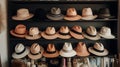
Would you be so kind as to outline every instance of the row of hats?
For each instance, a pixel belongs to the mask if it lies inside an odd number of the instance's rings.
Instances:
[[[84,42],[80,42],[78,43],[76,48],[73,49],[72,44],[68,42],[65,42],[62,49],[60,51],[56,50],[55,46],[53,45],[55,44],[48,44],[47,49],[48,50],[44,50],[44,48],[37,43],[33,43],[31,47],[29,48],[30,47],[25,47],[22,43],[18,43],[15,47],[15,51],[12,55],[12,57],[17,59],[19,58],[23,58],[28,55],[28,57],[31,59],[35,59],[33,60],[38,59],[39,59],[43,56],[42,55],[47,58],[54,58],[59,56],[60,55],[63,57],[72,57],[76,55],[79,56],[86,57],[84,56],[89,56],[90,54],[91,53],[98,56],[104,56],[109,54],[107,53],[109,53],[107,49],[105,49],[102,43],[100,43],[96,42],[93,47],[89,47],[87,51],[87,49],[86,44]]]
[[[99,14],[97,15],[93,15],[93,12],[91,8],[83,8],[82,12],[82,16],[78,15],[76,9],[74,8],[68,8],[67,11],[66,15],[64,15],[61,13],[61,9],[56,7],[52,7],[54,8],[51,8],[51,10],[46,16],[48,19],[53,20],[60,20],[64,19],[70,21],[74,21],[82,19],[83,20],[93,20],[98,17],[101,18],[105,19],[108,18],[106,19],[113,18],[115,17],[113,16],[111,16],[109,8],[102,8],[99,10]],[[17,11],[17,15],[12,17],[13,20],[26,20],[31,18],[35,15],[31,13],[30,13],[28,9],[24,8],[19,9]]]
[[[41,32],[42,31],[39,31],[38,27],[32,27],[29,29],[29,33],[28,31],[27,33],[26,26],[22,24],[20,24],[16,26],[15,30],[11,30],[10,33],[14,36],[24,38],[31,40],[33,40],[41,38],[41,36],[44,38],[49,40],[58,38],[65,39],[70,39],[71,37],[71,36],[77,39],[82,39],[86,38],[92,40],[98,40],[102,37],[108,39],[112,39],[116,37],[113,35],[112,36],[111,29],[109,27],[103,26],[100,30],[100,32],[97,32],[96,28],[93,26],[89,26],[86,31],[87,32],[82,32],[82,27],[78,25],[74,25],[71,29],[71,30],[67,27],[69,26],[61,26],[60,30],[56,32],[54,27],[47,27],[45,31]]]

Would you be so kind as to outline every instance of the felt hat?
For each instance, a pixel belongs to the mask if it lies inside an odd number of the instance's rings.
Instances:
[[[82,13],[82,18],[80,19],[85,20],[93,20],[98,17],[96,16],[98,15],[93,15],[92,9],[90,8],[83,8]]]
[[[15,28],[15,30],[12,30],[10,31],[11,35],[15,36],[16,37],[24,38],[27,33],[26,26],[22,24],[18,24]]]
[[[65,20],[74,21],[82,19],[81,18],[81,16],[77,14],[77,12],[75,8],[68,8],[67,10],[67,14],[64,18]]]
[[[12,55],[13,58],[18,59],[26,57],[29,53],[30,51],[28,47],[25,47],[22,43],[18,43],[15,47],[15,51]]]
[[[17,15],[12,17],[13,20],[26,20],[32,18],[34,15],[30,13],[29,14],[29,10],[25,8],[22,8],[17,10]]]

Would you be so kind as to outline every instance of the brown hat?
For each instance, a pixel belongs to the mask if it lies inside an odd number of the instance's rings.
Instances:
[[[55,44],[48,44],[47,51],[44,51],[43,56],[47,57],[48,58],[54,58],[59,56],[59,54],[58,49],[57,51],[54,45]]]
[[[63,18],[66,20],[73,21],[82,19],[81,18],[81,16],[76,14],[78,13],[77,12],[75,8],[68,8],[67,11],[67,15]]]
[[[71,30],[70,33],[71,36],[77,39],[84,39],[84,36],[82,34],[82,27],[78,25],[74,25]]]
[[[79,42],[76,48],[75,47],[75,51],[76,51],[78,56],[89,56],[90,54],[87,50],[86,46],[84,42]]]
[[[10,31],[11,35],[15,36],[16,37],[24,38],[27,32],[26,27],[26,26],[22,24],[18,24],[15,28],[15,30],[12,30]]]
[[[12,66],[13,67],[17,67],[15,66],[20,67],[27,67],[27,65],[25,64],[26,63],[19,59],[15,59],[13,60],[12,61],[11,67]]]

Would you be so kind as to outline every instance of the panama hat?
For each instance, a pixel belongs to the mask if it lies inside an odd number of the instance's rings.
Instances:
[[[89,52],[95,55],[100,56],[104,56],[109,54],[107,53],[109,53],[107,49],[105,49],[102,43],[98,43],[96,42],[93,47],[90,47],[88,48]]]
[[[44,51],[44,48],[37,43],[33,43],[30,49],[30,53],[28,55],[29,58],[35,60],[40,59],[41,58]]]
[[[58,38],[63,39],[70,39],[71,37],[70,32],[69,34],[70,31],[68,27],[69,26],[61,26],[59,31],[57,32],[58,36]]]
[[[111,30],[109,27],[103,26],[100,30],[100,32],[98,34],[102,37],[107,39],[111,39],[116,38],[114,37],[116,36],[112,35]]]
[[[71,43],[65,42],[64,46],[63,47],[60,51],[60,55],[64,57],[72,57],[76,55],[76,53],[73,49]]]
[[[12,55],[13,58],[18,59],[26,57],[29,53],[30,51],[28,47],[25,47],[22,43],[18,43],[15,47],[15,51]]]
[[[83,8],[82,13],[82,18],[80,19],[85,20],[93,20],[98,17],[96,16],[98,15],[93,15],[92,9],[90,8]]]
[[[47,14],[47,18],[51,20],[62,20],[64,17],[63,13],[62,15],[61,13],[61,9],[56,7],[52,7],[54,8],[51,8],[51,12]]]
[[[39,27],[32,27],[29,29],[29,33],[24,37],[27,39],[31,40],[35,40],[41,38],[40,32],[38,28]]]
[[[89,26],[86,31],[86,32],[83,33],[84,37],[91,40],[99,40],[100,38],[100,37],[97,32],[96,28],[93,26]]]
[[[81,26],[77,25],[74,25],[70,31],[70,35],[76,39],[84,39],[84,37],[82,33],[82,29]]]
[[[54,27],[47,27],[46,30],[41,33],[42,37],[49,40],[56,39],[57,38],[57,34]]]
[[[43,56],[44,56],[48,58],[54,58],[59,56],[59,53],[57,49],[56,51],[54,44],[48,44],[47,51],[44,51]]]
[[[34,15],[30,13],[29,14],[29,10],[25,8],[22,8],[17,10],[17,15],[12,17],[13,20],[26,20],[32,18]]]
[[[22,24],[18,24],[15,28],[15,30],[12,30],[10,31],[11,35],[15,36],[16,37],[24,38],[27,33],[26,26]]]
[[[75,8],[68,8],[67,10],[67,14],[64,18],[65,20],[74,21],[82,19],[81,18],[81,16],[76,14],[78,13],[77,12]]]

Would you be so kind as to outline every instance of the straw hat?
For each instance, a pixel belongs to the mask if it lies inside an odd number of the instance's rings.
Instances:
[[[26,20],[32,18],[34,15],[30,13],[29,14],[29,10],[25,8],[22,8],[17,10],[17,15],[12,17],[12,19],[17,20]]]
[[[102,43],[98,43],[96,42],[93,47],[90,47],[88,48],[89,52],[95,55],[100,56],[104,56],[109,54],[107,53],[109,53],[107,49],[105,49]]]
[[[84,37],[91,40],[99,40],[100,38],[100,37],[97,32],[96,28],[93,26],[89,26],[86,31],[86,32],[83,33]]]
[[[77,12],[75,8],[68,8],[67,10],[67,14],[64,18],[65,20],[74,21],[82,19],[81,18],[81,16],[76,14],[78,13]]]
[[[51,20],[61,20],[65,17],[63,16],[65,15],[61,14],[61,9],[56,7],[52,7],[54,8],[51,8],[51,13],[49,13],[47,14],[47,18]]]
[[[20,59],[13,59],[11,63],[11,66],[13,67],[17,67],[15,66],[20,67],[27,67],[26,63],[22,60]]]
[[[93,20],[98,17],[96,16],[98,15],[93,15],[92,9],[90,8],[83,8],[82,13],[82,18],[80,19],[85,20]]]
[[[77,39],[84,39],[84,37],[82,33],[82,29],[81,26],[77,25],[74,25],[71,30],[70,33],[71,36]]]
[[[69,26],[61,26],[61,27],[57,34],[58,34],[58,38],[65,39],[70,39],[71,37],[69,33],[70,31],[68,27]]]
[[[76,55],[76,53],[73,49],[71,43],[65,42],[64,46],[63,47],[60,52],[60,55],[64,57],[72,57]]]
[[[79,42],[76,48],[75,49],[76,53],[77,51],[77,56],[89,56],[91,54],[87,51],[86,44],[83,42]]]
[[[30,53],[28,55],[29,58],[35,60],[40,59],[41,58],[44,51],[44,48],[37,43],[33,43],[30,49]]]
[[[112,39],[116,37],[113,35],[112,36],[111,29],[108,27],[103,26],[98,34],[102,37],[108,39]]]
[[[47,27],[45,31],[41,33],[42,37],[49,40],[56,39],[57,37],[57,35],[54,27]]]
[[[29,53],[30,51],[28,47],[25,47],[22,43],[18,43],[15,47],[15,51],[12,55],[13,58],[18,59],[26,57]]]
[[[29,33],[24,37],[27,39],[31,40],[35,40],[41,38],[40,32],[38,28],[39,27],[32,27],[29,29]]]

